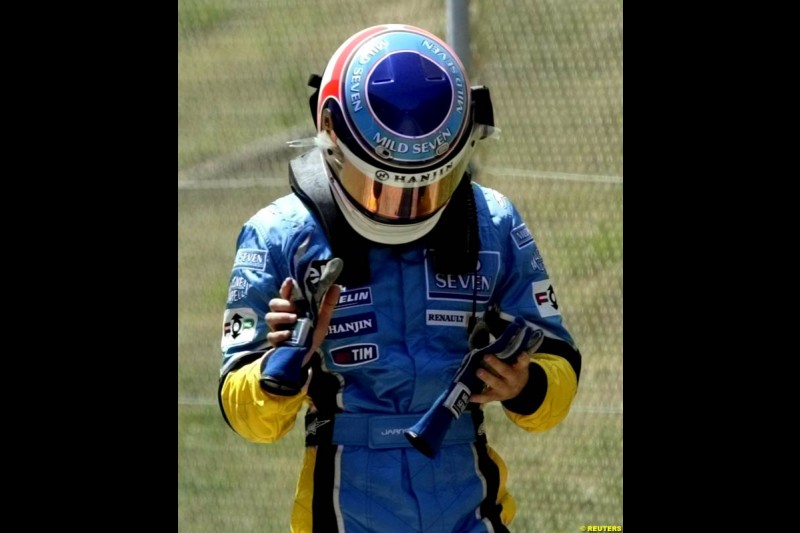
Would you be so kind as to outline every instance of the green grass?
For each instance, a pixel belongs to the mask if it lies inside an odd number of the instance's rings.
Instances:
[[[303,453],[303,435],[301,431],[294,431],[279,442],[267,447],[247,443],[231,431],[222,420],[216,406],[179,406],[178,471],[178,517],[180,531],[288,531],[289,511],[294,493],[294,481],[297,477]]]
[[[193,0],[178,0],[178,15],[179,37],[198,36],[204,36],[233,15],[232,11],[230,7],[230,2],[223,0],[217,0],[214,2],[208,2]]]
[[[510,466],[509,487],[519,503],[513,531],[575,532],[585,524],[622,524],[622,186],[617,184],[506,177],[497,168],[620,176],[622,172],[622,101],[621,4],[610,1],[547,0],[471,2],[473,49],[473,84],[484,83],[491,87],[500,139],[479,148],[480,183],[500,190],[515,202],[532,230],[554,281],[564,318],[584,354],[584,366],[575,409],[559,427],[542,434],[529,434],[510,424],[496,405],[488,409],[489,438]],[[222,316],[236,237],[242,222],[271,200],[288,192],[287,185],[202,190],[178,189],[178,512],[179,532],[287,532],[293,493],[303,453],[303,430],[298,426],[277,444],[250,445],[227,428],[215,404]],[[197,164],[232,154],[262,138],[291,139],[286,131],[312,130],[305,85],[309,72],[319,72],[342,39],[359,29],[379,22],[408,22],[444,35],[444,2],[373,3],[360,0],[330,1],[179,0],[178,125],[178,166],[182,179],[192,181]],[[223,178],[285,178],[288,154],[277,150],[229,167]]]

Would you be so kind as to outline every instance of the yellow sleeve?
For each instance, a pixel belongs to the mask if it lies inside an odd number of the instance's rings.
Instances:
[[[500,479],[497,498],[500,505],[502,505],[501,520],[504,525],[509,525],[512,521],[516,513],[517,508],[516,501],[507,489],[508,469],[506,463],[494,449],[487,445],[487,452],[492,461],[497,465],[499,473]]]
[[[543,370],[546,381],[546,391],[540,405],[531,414],[522,414],[509,410],[504,404],[504,410],[508,418],[523,429],[532,432],[545,431],[554,427],[566,418],[577,390],[578,382],[577,376],[573,367],[565,358],[556,355],[537,353],[531,356],[531,366],[537,365]]]
[[[305,392],[289,397],[273,395],[264,391],[259,384],[261,373],[261,358],[228,373],[220,389],[220,403],[228,422],[234,430],[247,440],[260,443],[273,442],[288,433],[294,426],[297,414],[306,398]]]

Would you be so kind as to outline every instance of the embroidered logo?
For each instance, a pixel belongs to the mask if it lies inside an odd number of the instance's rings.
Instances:
[[[549,279],[545,279],[533,283],[532,288],[533,298],[541,316],[546,317],[561,315],[553,287]]]
[[[331,350],[331,357],[336,365],[345,366],[356,366],[372,362],[380,358],[377,344],[357,344],[342,347]]]
[[[331,421],[328,419],[323,420],[315,419],[315,420],[311,422],[308,426],[306,430],[306,435],[316,435],[318,429]]]
[[[242,268],[251,270],[264,271],[267,263],[267,252],[263,250],[253,249],[238,249],[234,263],[233,268]]]

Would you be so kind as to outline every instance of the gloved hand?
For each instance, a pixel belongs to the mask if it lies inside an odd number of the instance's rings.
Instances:
[[[492,354],[487,354],[481,358],[481,363],[475,374],[482,382],[478,388],[472,388],[472,394],[469,400],[471,403],[484,404],[494,401],[502,402],[516,398],[525,389],[530,377],[531,357],[516,357],[503,360]],[[534,331],[525,352],[531,354],[538,351],[544,339],[542,331]],[[486,343],[473,340],[470,345],[474,347],[482,345]]]
[[[479,392],[483,387],[484,383],[476,374],[478,368],[484,367],[483,357],[488,354],[492,354],[497,358],[507,364],[514,364],[521,353],[532,350],[540,344],[543,339],[543,332],[539,330],[533,330],[526,325],[524,319],[517,317],[515,321],[509,324],[501,336],[492,343],[488,325],[482,321],[478,323],[470,336],[469,341],[470,352],[465,356],[453,380],[449,401],[444,404],[452,413],[454,417],[458,418],[466,407],[470,395],[475,392]]]
[[[314,275],[305,275],[305,285],[292,280],[292,293],[290,298],[296,309],[297,319],[292,328],[291,337],[278,345],[265,359],[262,365],[260,384],[263,389],[273,394],[284,396],[293,396],[300,392],[307,376],[303,369],[304,360],[313,346],[314,332],[323,299],[342,271],[344,262],[338,258],[332,258],[323,265],[318,277]]]
[[[484,382],[475,374],[483,364],[483,355],[492,354],[500,360],[512,365],[521,353],[536,350],[543,338],[543,331],[530,329],[521,317],[509,324],[501,336],[492,343],[488,326],[482,321],[478,323],[470,336],[469,343],[470,350],[465,356],[449,387],[440,395],[431,407],[415,425],[403,432],[413,446],[428,457],[435,456],[453,420],[459,418],[466,408],[472,393],[481,390]]]

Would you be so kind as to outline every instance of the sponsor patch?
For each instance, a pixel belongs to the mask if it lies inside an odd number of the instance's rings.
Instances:
[[[331,356],[335,364],[342,366],[355,366],[369,363],[378,359],[379,355],[378,346],[375,344],[356,344],[342,347],[331,350]]]
[[[264,271],[266,269],[267,259],[267,252],[263,250],[253,249],[247,249],[243,248],[238,250],[234,262],[233,268],[241,268],[260,271]]]
[[[426,311],[426,324],[430,326],[450,326],[465,327],[468,323],[469,317],[472,313],[465,311],[439,310],[430,309]]]
[[[234,276],[230,282],[227,303],[229,304],[234,303],[246,297],[250,284],[243,276]]]
[[[243,344],[251,341],[255,338],[257,318],[255,311],[249,308],[232,308],[225,311],[223,318],[223,334],[221,344],[223,350],[228,347]]]
[[[372,305],[372,296],[370,287],[369,287],[355,289],[343,290],[340,294],[339,300],[336,307],[338,309],[354,307],[365,305]]]
[[[534,246],[532,253],[531,265],[534,271],[538,271],[546,273],[544,264],[543,259],[538,249],[538,247]]]
[[[442,404],[450,410],[456,419],[459,418],[466,408],[468,404],[471,393],[470,389],[462,383],[460,382],[454,386],[454,388]]]
[[[328,332],[327,339],[337,339],[377,332],[377,320],[374,312],[365,313],[341,317],[332,318],[328,328]]]
[[[534,241],[533,237],[526,225],[523,224],[511,230],[511,235],[518,249],[521,249],[530,244]]]
[[[549,279],[533,282],[532,288],[533,298],[542,317],[545,317],[561,315],[553,287]]]
[[[439,274],[435,272],[429,258],[432,254],[426,254],[426,278],[428,299],[437,300],[451,300],[472,302],[474,295],[479,303],[484,303],[488,301],[496,285],[500,267],[500,257],[499,252],[491,251],[481,251],[479,255],[479,263],[477,272],[466,274]]]

